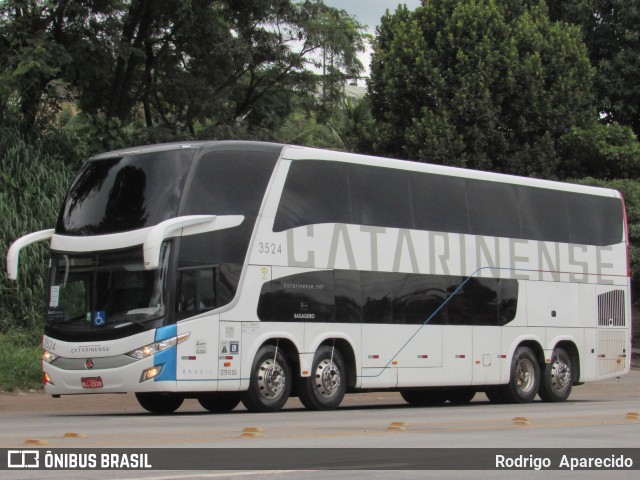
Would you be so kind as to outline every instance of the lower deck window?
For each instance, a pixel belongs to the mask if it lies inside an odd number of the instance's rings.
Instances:
[[[258,306],[258,317],[263,321],[292,322],[296,321],[319,322],[401,324],[503,325],[513,320],[517,311],[518,280],[504,279],[472,278],[456,276],[334,270],[301,273],[277,279],[263,285]]]

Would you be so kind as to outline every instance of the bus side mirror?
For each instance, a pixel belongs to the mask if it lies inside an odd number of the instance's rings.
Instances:
[[[18,272],[19,254],[21,249],[30,244],[51,239],[54,233],[54,229],[49,229],[28,234],[20,238],[13,242],[8,251],[6,261],[7,263],[6,268],[9,280],[17,280],[18,276]]]
[[[240,225],[244,220],[244,215],[226,215],[222,216],[210,215],[192,215],[174,218],[164,221],[151,228],[145,239],[143,247],[144,261],[145,270],[151,270],[159,267],[161,247],[163,241],[167,238],[180,235],[189,235],[234,227]]]

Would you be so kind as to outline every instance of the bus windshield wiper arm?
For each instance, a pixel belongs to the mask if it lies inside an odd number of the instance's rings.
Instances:
[[[146,330],[147,326],[141,322],[134,320],[124,320],[114,323],[110,324],[110,327],[114,329],[124,327],[130,324],[134,324]]]

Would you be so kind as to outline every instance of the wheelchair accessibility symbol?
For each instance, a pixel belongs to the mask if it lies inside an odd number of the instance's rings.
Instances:
[[[106,323],[106,312],[104,311],[95,311],[93,317],[93,322],[95,326],[104,326]]]

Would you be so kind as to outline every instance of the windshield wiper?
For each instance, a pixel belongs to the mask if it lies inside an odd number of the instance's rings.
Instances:
[[[147,326],[141,322],[134,320],[125,320],[118,322],[109,324],[109,325],[112,329],[116,329],[126,327],[126,326],[135,324],[142,328],[143,330],[147,330]]]

